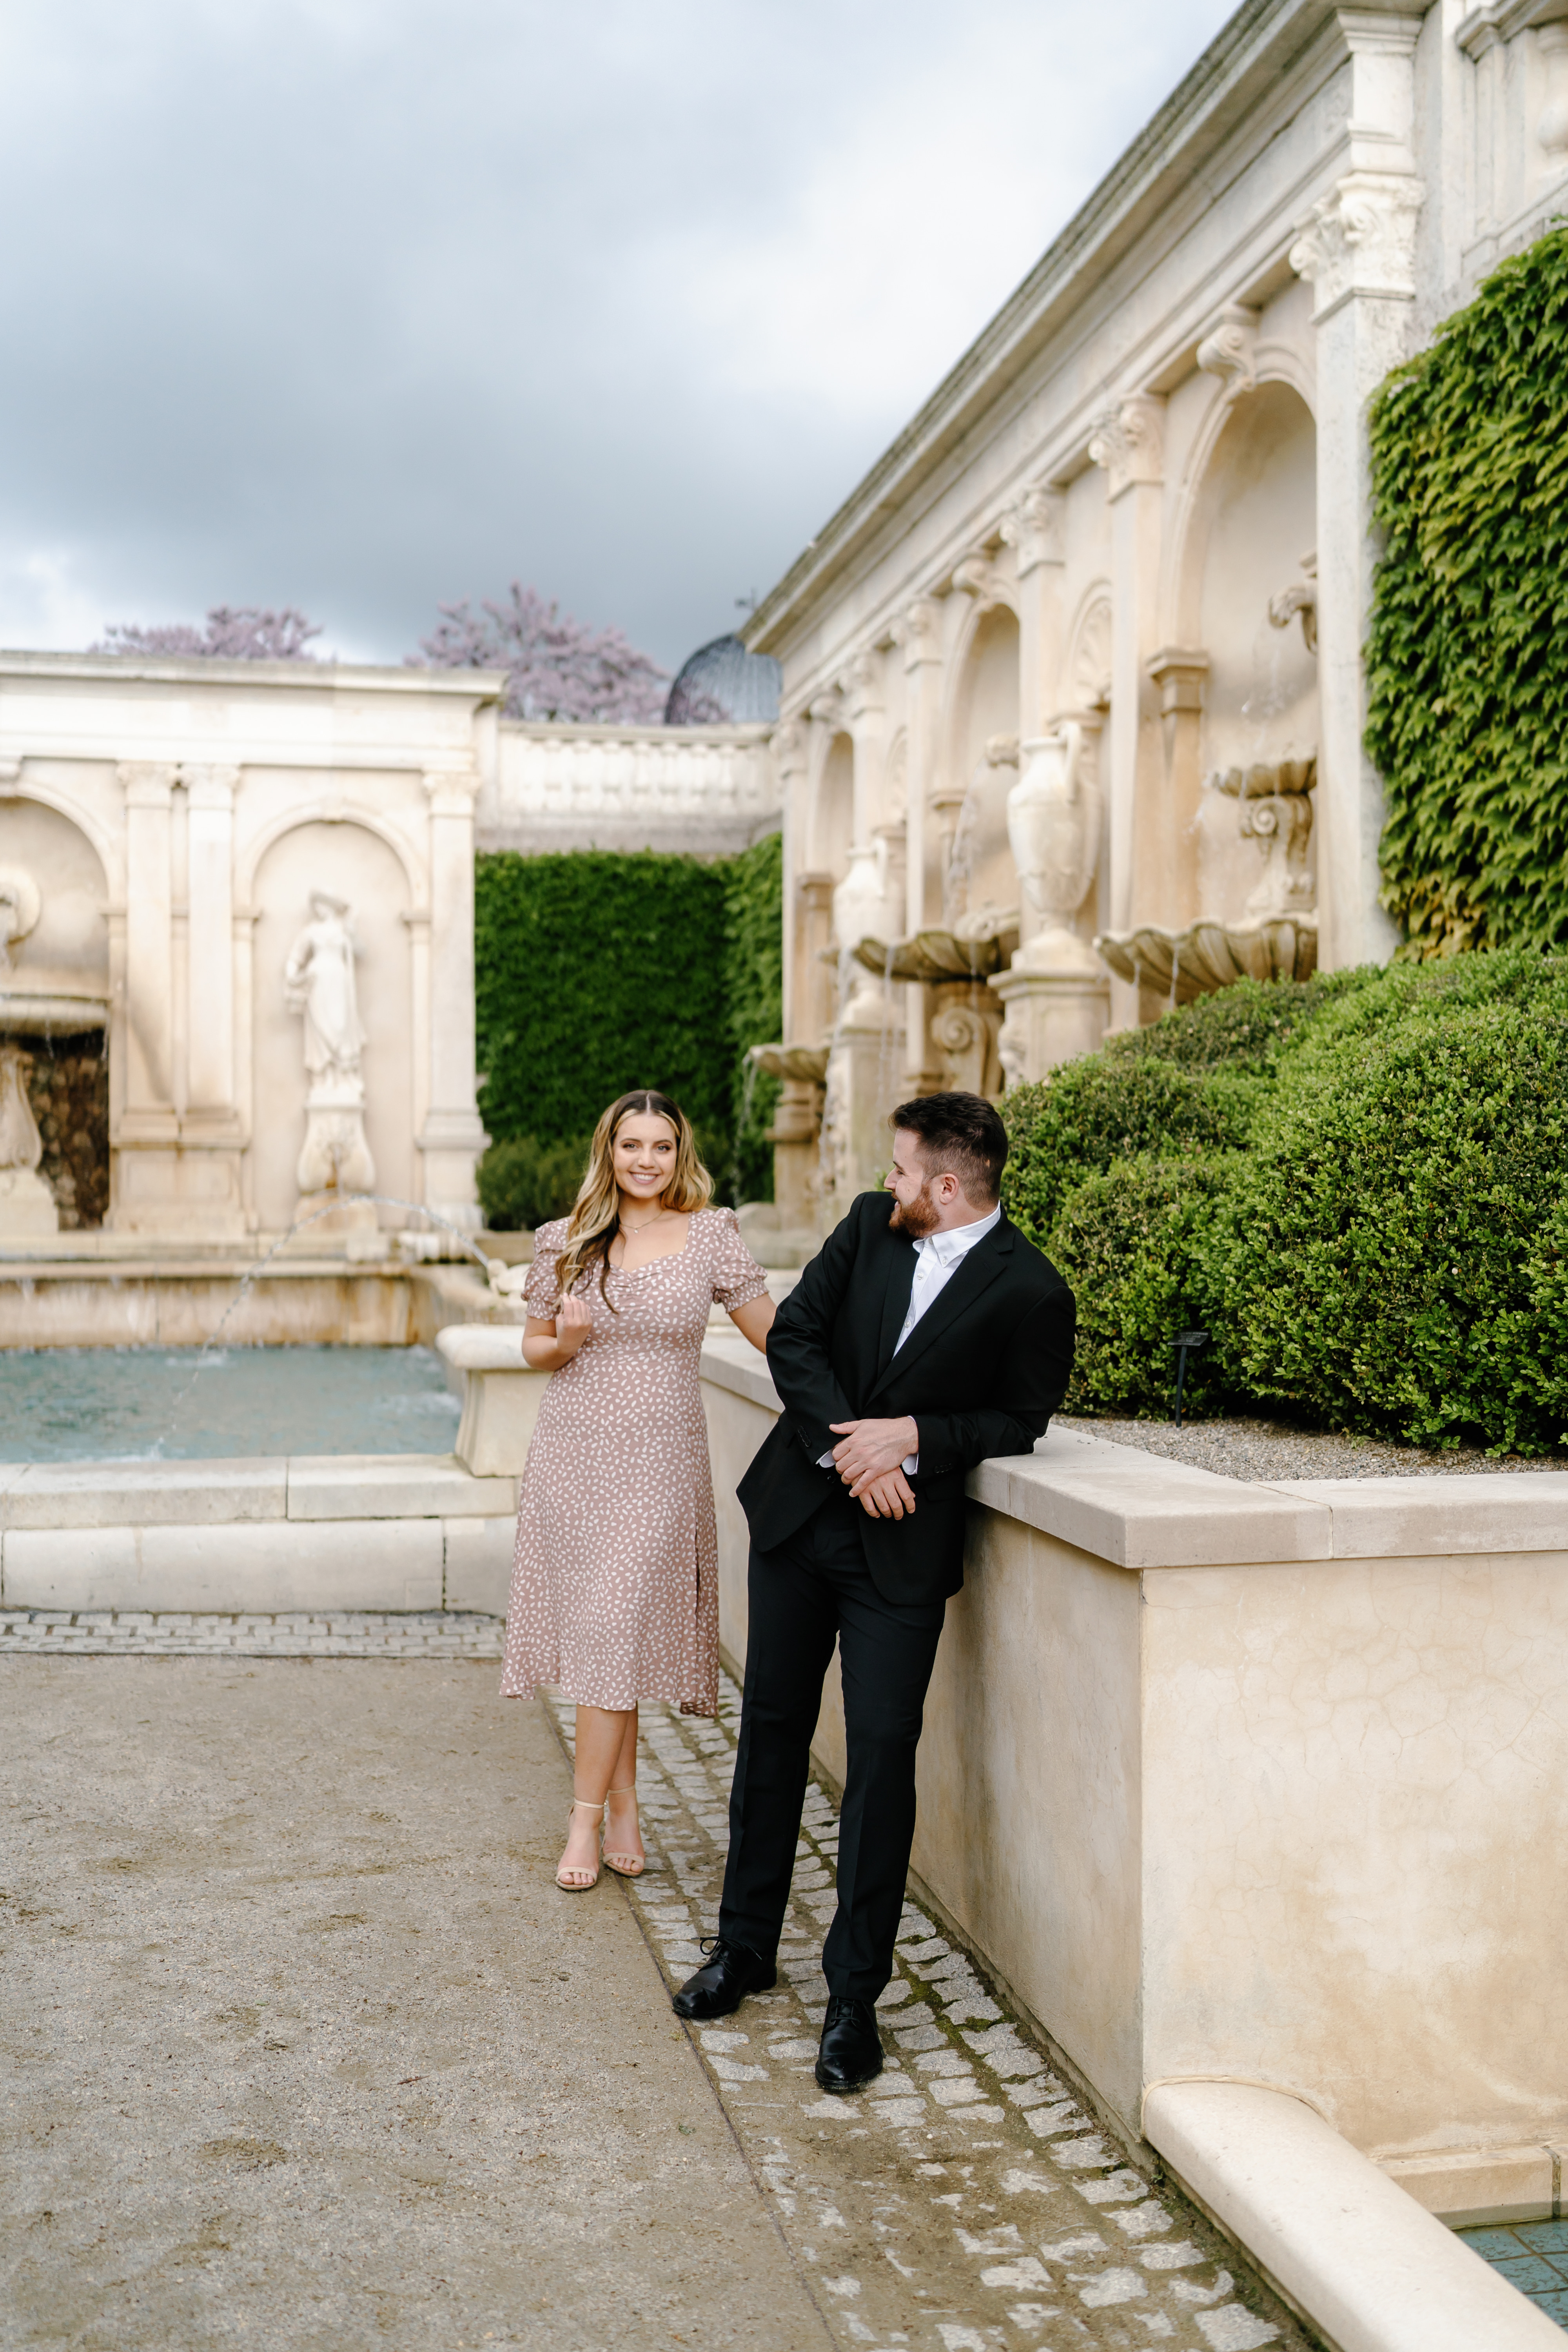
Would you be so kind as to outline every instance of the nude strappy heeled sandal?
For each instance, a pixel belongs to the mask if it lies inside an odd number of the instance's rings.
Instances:
[[[555,1884],[564,1891],[575,1892],[586,1891],[598,1882],[600,1871],[596,1865],[589,1875],[581,1866],[574,1866],[569,1874],[563,1862],[555,1873]],[[595,1803],[589,1801],[573,1799],[570,1810],[583,1809],[595,1811],[602,1823],[607,1800]]]
[[[605,1865],[616,1874],[630,1878],[640,1877],[646,1866],[645,1858],[627,1852],[614,1853],[605,1849],[603,1857]],[[636,1792],[635,1783],[609,1790],[605,1801],[606,1816],[608,1796]]]

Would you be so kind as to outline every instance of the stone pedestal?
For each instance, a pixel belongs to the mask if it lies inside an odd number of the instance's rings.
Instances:
[[[474,1475],[521,1475],[549,1374],[528,1366],[522,1358],[523,1326],[450,1325],[437,1334],[437,1346],[446,1361],[462,1379],[463,1413],[455,1450],[458,1459]]]
[[[0,1170],[0,1241],[51,1235],[58,1232],[58,1213],[47,1182],[30,1168],[12,1167]]]
[[[824,1194],[820,1214],[830,1225],[843,1216],[854,1197],[879,1185],[891,1158],[892,1139],[888,1117],[902,1095],[900,1027],[889,1005],[885,1019],[847,1022],[836,1037],[828,1056],[823,1118]],[[880,1005],[868,1005],[867,1013],[882,1011]]]
[[[307,1128],[295,1174],[302,1194],[336,1187],[347,1191],[368,1191],[375,1181],[374,1163],[364,1135],[364,1087],[362,1077],[326,1075],[312,1083],[306,1098]]]
[[[1099,1048],[1104,1039],[1110,1014],[1110,981],[1093,953],[1069,935],[1060,952],[1015,963],[987,982],[1006,1007],[1000,1042],[1000,1057],[1007,1086],[1037,1082],[1060,1064]]]

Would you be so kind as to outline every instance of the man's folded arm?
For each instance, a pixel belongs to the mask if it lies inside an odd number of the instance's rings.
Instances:
[[[988,1456],[1029,1453],[1064,1398],[1072,1369],[1077,1309],[1071,1292],[1065,1287],[1052,1293],[1024,1318],[1005,1351],[994,1393],[1004,1402],[956,1413],[916,1412],[921,1473],[926,1476],[955,1469],[968,1470]]]
[[[848,1285],[856,1254],[854,1210],[833,1231],[802,1274],[800,1281],[781,1304],[766,1340],[767,1362],[780,1398],[795,1418],[797,1432],[808,1458],[815,1464],[838,1442],[829,1424],[854,1419],[854,1412],[834,1373],[829,1352],[832,1328]]]

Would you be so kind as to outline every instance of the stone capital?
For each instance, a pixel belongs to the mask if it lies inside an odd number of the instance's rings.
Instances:
[[[881,715],[885,708],[881,661],[874,651],[867,650],[857,656],[848,666],[843,680],[843,689],[851,723]]]
[[[1426,199],[1422,181],[1411,174],[1356,172],[1348,175],[1313,206],[1288,256],[1291,268],[1313,285],[1315,322],[1321,322],[1352,299],[1413,300],[1415,292],[1415,253],[1417,216]]]
[[[116,767],[116,779],[124,793],[127,809],[165,810],[169,808],[178,772],[175,763],[146,762],[121,762]]]
[[[793,716],[780,722],[775,730],[773,740],[775,761],[781,778],[804,772],[806,765],[805,732],[799,718]]]
[[[470,817],[481,781],[477,772],[471,769],[425,771],[422,779],[433,815],[443,816]]]
[[[1106,469],[1109,476],[1108,497],[1112,502],[1134,487],[1156,485],[1163,480],[1164,401],[1160,395],[1141,393],[1125,400],[1101,415],[1089,440],[1088,453],[1091,462]]]
[[[1155,654],[1148,662],[1148,675],[1160,693],[1162,716],[1202,710],[1205,681],[1210,667],[1209,656],[1202,650],[1167,646]]]
[[[893,640],[902,650],[905,671],[910,671],[924,664],[940,662],[942,658],[941,630],[941,607],[933,598],[921,597],[916,599],[906,608],[893,626]]]
[[[242,771],[237,766],[182,763],[178,772],[178,782],[186,791],[189,804],[194,808],[230,810],[241,781]]]
[[[952,593],[972,596],[981,607],[995,603],[999,597],[999,584],[994,562],[987,549],[976,549],[963,557],[954,566],[951,580]]]
[[[1220,379],[1226,399],[1252,390],[1256,383],[1255,358],[1259,311],[1250,306],[1236,302],[1225,304],[1198,343],[1195,364],[1199,370]]]
[[[1050,484],[1037,484],[1026,488],[1000,527],[1002,539],[1016,549],[1018,577],[1022,579],[1044,563],[1061,565],[1065,560],[1064,529],[1065,498],[1060,490]]]

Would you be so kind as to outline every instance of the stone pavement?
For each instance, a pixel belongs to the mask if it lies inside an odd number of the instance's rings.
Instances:
[[[9,1801],[3,1922],[8,2273],[0,2298],[0,2344],[122,2352],[248,2343],[325,2351],[501,2345],[590,2352],[668,2344],[944,2352],[1161,2345],[1174,2352],[1242,2352],[1308,2340],[1184,2200],[1128,2163],[957,1950],[912,1906],[883,2013],[889,2072],[867,2098],[826,2101],[810,2075],[824,1993],[816,1955],[833,1901],[834,1810],[814,1791],[799,1855],[779,1990],[690,2037],[668,2011],[663,1985],[688,1973],[718,1902],[738,1698],[727,1683],[717,1726],[647,1708],[640,1774],[651,1868],[634,1889],[610,1877],[576,1897],[552,1886],[570,1783],[549,1708],[501,1701],[480,1644],[495,1645],[494,1622],[470,1620],[461,1656],[431,1652],[443,1621],[334,1620],[326,1635],[300,1621],[162,1621],[135,1631],[118,1624],[0,1631],[0,1758]],[[97,1655],[58,1654],[69,1633]]]

